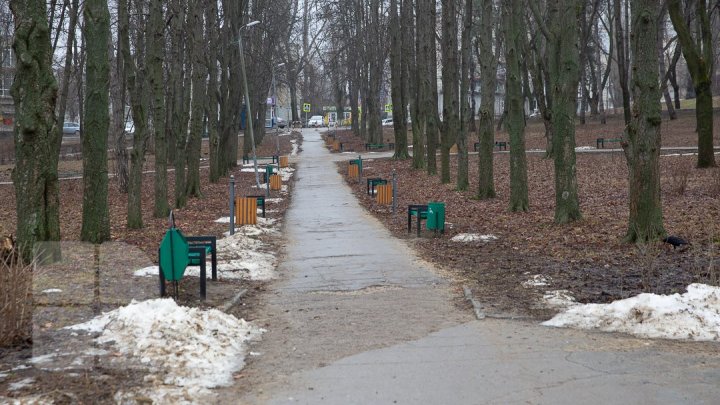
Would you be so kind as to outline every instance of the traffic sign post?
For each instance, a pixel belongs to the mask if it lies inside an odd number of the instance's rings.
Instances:
[[[303,106],[303,112],[305,112],[305,122],[307,125],[307,113],[310,112],[311,108],[311,104],[309,103],[304,103]]]

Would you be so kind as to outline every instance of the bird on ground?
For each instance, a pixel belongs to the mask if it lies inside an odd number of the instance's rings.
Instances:
[[[679,237],[675,236],[666,236],[662,241],[673,246],[673,249],[684,246],[685,245],[689,245],[690,243],[683,239]]]

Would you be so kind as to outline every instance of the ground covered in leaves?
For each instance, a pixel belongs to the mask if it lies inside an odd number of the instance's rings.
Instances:
[[[647,292],[666,294],[684,292],[687,285],[696,282],[718,285],[720,281],[720,169],[695,169],[696,156],[688,151],[664,151],[660,161],[664,226],[669,234],[681,236],[692,243],[688,248],[675,249],[661,243],[639,246],[623,243],[628,218],[628,170],[623,152],[585,152],[578,149],[577,168],[582,220],[566,225],[554,225],[554,190],[553,161],[543,158],[543,153],[527,153],[530,212],[514,213],[509,211],[509,153],[498,150],[494,156],[496,199],[476,200],[477,178],[477,155],[470,155],[470,188],[466,191],[457,191],[454,183],[457,160],[452,156],[452,184],[441,184],[439,175],[430,176],[425,171],[412,169],[410,160],[372,157],[381,154],[363,152],[363,176],[391,179],[393,171],[397,179],[397,212],[393,214],[390,206],[380,205],[367,192],[367,181],[347,179],[361,203],[398,237],[406,239],[426,259],[450,271],[470,288],[489,314],[548,318],[560,309],[553,304],[554,298],[571,296],[580,303],[603,303]],[[445,202],[447,227],[443,235],[424,230],[420,238],[407,230],[407,208],[409,204],[426,204],[431,201]],[[686,112],[676,121],[663,121],[663,147],[695,146],[694,118]],[[594,146],[596,134],[619,132],[620,121],[614,117],[608,126],[592,123],[577,128],[578,146]],[[542,148],[543,124],[530,121],[528,131],[528,148]],[[467,233],[496,236],[488,241],[457,242],[452,237]],[[351,133],[338,131],[337,138],[349,144],[361,144]],[[339,163],[339,171],[347,174],[347,163]],[[503,132],[495,139],[507,139]]]
[[[158,277],[135,277],[133,271],[157,263],[158,246],[168,226],[168,218],[153,218],[153,157],[149,156],[144,168],[147,172],[143,179],[143,229],[131,230],[125,226],[127,195],[120,192],[112,176],[109,185],[110,220],[112,241],[96,247],[79,242],[82,213],[82,179],[72,177],[82,171],[82,161],[65,158],[60,165],[60,187],[62,240],[59,244],[63,258],[60,262],[34,268],[31,288],[33,305],[31,331],[24,344],[0,349],[0,397],[18,397],[61,403],[116,403],[112,393],[141,387],[146,383],[147,365],[117,368],[113,359],[122,355],[118,353],[107,353],[86,337],[61,332],[63,327],[86,321],[94,316],[138,300],[158,297]],[[186,235],[213,235],[221,238],[230,225],[215,221],[229,215],[229,174],[216,184],[210,184],[206,148],[204,144],[201,178],[202,198],[191,198],[185,207],[175,210],[175,224]],[[242,279],[222,279],[208,282],[207,301],[199,301],[199,278],[186,276],[180,283],[178,305],[203,308],[218,307],[238,318],[250,319],[248,309],[265,286],[265,282]],[[8,184],[11,167],[0,167],[0,234],[11,233],[15,228],[15,192],[12,184]],[[241,165],[230,171],[236,181],[236,196],[258,195],[266,193],[254,187],[255,177],[250,168]],[[272,191],[266,214],[269,221],[281,220],[290,204],[291,180],[283,193]],[[289,155],[301,145],[303,139],[298,132],[279,137],[280,155]],[[276,138],[269,133],[258,149],[258,156],[270,156],[276,152]],[[281,238],[260,235],[264,244],[273,251],[281,250]],[[169,197],[174,195],[174,173],[171,169],[168,173]],[[35,397],[40,386],[42,397]]]

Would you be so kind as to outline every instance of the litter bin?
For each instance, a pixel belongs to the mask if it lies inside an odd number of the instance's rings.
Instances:
[[[444,232],[445,226],[445,203],[439,202],[428,202],[428,212],[427,216],[426,225],[428,230],[433,230],[437,231]]]

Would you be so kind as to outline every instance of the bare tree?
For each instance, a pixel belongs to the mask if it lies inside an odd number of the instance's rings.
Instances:
[[[632,83],[635,115],[626,129],[627,142],[623,144],[629,170],[629,220],[626,241],[640,243],[661,238],[665,233],[662,218],[662,207],[660,199],[660,182],[659,159],[661,140],[660,126],[662,121],[659,100],[660,92],[658,85],[659,79],[656,46],[657,24],[659,12],[657,2],[653,0],[632,0],[632,23],[633,77]]]
[[[14,17],[14,34],[13,49],[18,61],[14,82],[11,91],[15,104],[16,118],[14,132],[16,164],[12,174],[16,198],[17,228],[17,242],[24,260],[29,263],[32,259],[34,244],[39,241],[60,240],[57,165],[52,165],[53,158],[60,152],[56,149],[58,132],[55,111],[57,85],[52,70],[52,58],[49,28],[45,2],[41,0],[12,0],[9,4]]]
[[[717,49],[717,43],[713,44],[710,20],[708,12],[713,6],[711,0],[694,0],[698,29],[698,33],[694,37],[685,19],[681,6],[682,0],[669,0],[668,9],[672,23],[678,35],[678,40],[682,47],[682,51],[688,67],[697,99],[696,106],[696,115],[698,138],[698,168],[707,168],[716,166],[714,155],[713,138],[713,122],[712,77],[714,70],[714,53]]]
[[[497,76],[497,56],[498,49],[493,50],[493,23],[494,17],[493,0],[482,0],[480,14],[480,25],[476,41],[476,49],[481,76],[481,101],[479,113],[478,138],[479,136],[478,170],[479,176],[478,197],[482,199],[495,197],[493,169],[494,129],[495,107],[495,96]]]

